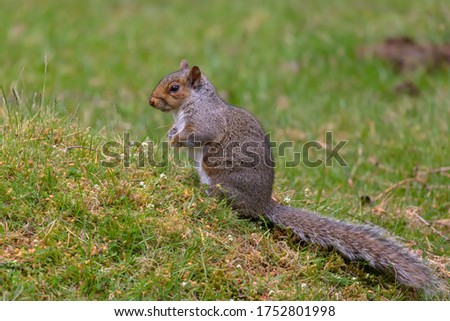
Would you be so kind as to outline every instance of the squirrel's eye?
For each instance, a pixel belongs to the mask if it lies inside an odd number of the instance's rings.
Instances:
[[[178,91],[180,86],[175,84],[176,85],[172,85],[169,89],[169,91],[173,93]]]

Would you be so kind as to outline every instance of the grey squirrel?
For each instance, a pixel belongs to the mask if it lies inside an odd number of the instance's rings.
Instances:
[[[281,227],[291,229],[302,241],[318,244],[325,248],[333,248],[348,260],[365,260],[373,267],[391,273],[398,282],[407,286],[432,292],[441,287],[442,283],[420,259],[400,244],[386,237],[381,229],[365,225],[357,225],[331,219],[309,211],[278,204],[272,198],[272,189],[274,178],[274,168],[269,143],[258,121],[248,111],[228,104],[220,98],[212,84],[196,65],[190,68],[187,60],[182,60],[178,70],[164,77],[155,88],[149,100],[150,105],[164,112],[170,112],[174,115],[175,124],[169,132],[169,139],[172,146],[187,147],[192,153],[201,182],[208,185],[209,195],[226,197],[234,210],[244,217],[257,218],[264,216],[273,223]]]

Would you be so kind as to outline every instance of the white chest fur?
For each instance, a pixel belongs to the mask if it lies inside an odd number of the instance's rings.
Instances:
[[[195,148],[189,148],[189,155],[194,161],[194,165],[199,175],[201,183],[204,184],[210,185],[211,181],[210,177],[206,174],[202,167],[203,157],[203,147],[197,147]],[[174,118],[175,124],[176,129],[177,127],[177,132],[184,130],[186,124],[185,113],[180,109],[178,109],[172,113]]]
[[[178,109],[172,112],[174,119],[175,123],[175,127],[176,127],[178,132],[183,130],[185,126],[185,112],[179,108]]]
[[[210,185],[211,184],[211,180],[210,178],[203,169],[202,167],[203,157],[203,148],[201,147],[196,147],[198,148],[193,148],[193,153],[194,163],[200,178],[201,183],[204,184]]]

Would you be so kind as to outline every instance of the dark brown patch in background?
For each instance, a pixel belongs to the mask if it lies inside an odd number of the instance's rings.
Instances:
[[[440,68],[444,68],[450,65],[450,44],[440,44],[418,43],[412,38],[403,36],[401,37],[391,37],[387,38],[382,42],[376,45],[363,47],[358,50],[359,55],[363,57],[375,57],[383,60],[390,64],[396,72],[405,72],[414,70],[419,68],[423,68],[430,70]]]
[[[410,37],[404,36],[392,37],[386,38],[383,42],[370,46],[366,46],[358,48],[358,56],[364,58],[368,58],[372,57],[380,59],[384,61],[392,67],[395,72],[406,75],[410,72],[420,69],[422,69],[428,72],[440,69],[447,69],[450,65],[450,44],[446,43],[442,44],[420,43]],[[393,92],[398,95],[406,95],[412,97],[419,96],[421,91],[417,85],[410,80],[406,79],[393,87]]]

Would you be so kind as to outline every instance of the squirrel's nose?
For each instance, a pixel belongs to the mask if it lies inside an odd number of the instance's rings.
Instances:
[[[152,106],[154,107],[156,103],[156,100],[152,97],[150,97],[148,103]]]

